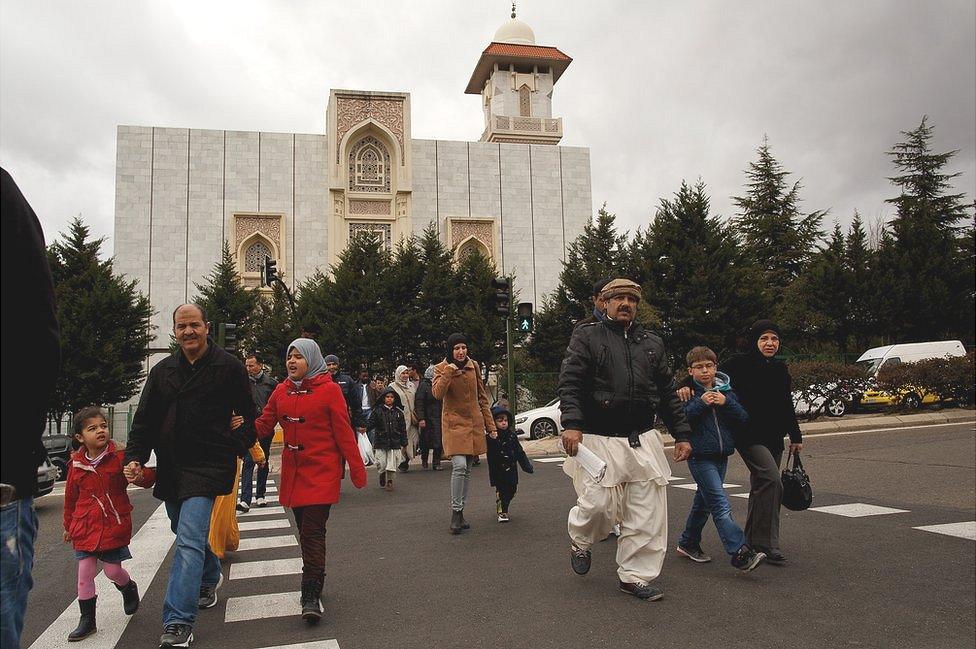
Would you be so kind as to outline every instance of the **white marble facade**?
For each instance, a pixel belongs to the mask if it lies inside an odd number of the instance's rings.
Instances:
[[[354,232],[369,230],[390,246],[435,222],[443,242],[460,255],[473,246],[490,256],[503,274],[514,274],[521,299],[538,305],[556,286],[568,245],[579,235],[592,214],[589,149],[537,143],[489,133],[472,142],[411,139],[410,95],[403,93],[332,90],[328,103],[325,134],[268,133],[137,126],[118,126],[114,252],[117,271],[135,279],[156,310],[157,346],[165,346],[173,308],[192,298],[218,259],[223,242],[227,241],[246,285],[258,285],[257,260],[267,253],[277,259],[280,274],[292,288],[317,271],[328,272]],[[497,32],[468,85],[490,87],[499,77],[500,43],[519,44],[513,61],[544,62],[550,51],[558,53],[563,71],[571,59],[552,48],[536,47],[529,27],[514,19]],[[536,104],[543,101],[549,119],[553,69],[535,65],[541,80],[534,86],[545,95],[524,105],[533,120]],[[506,119],[503,106],[486,117]],[[524,76],[512,63],[510,74]]]

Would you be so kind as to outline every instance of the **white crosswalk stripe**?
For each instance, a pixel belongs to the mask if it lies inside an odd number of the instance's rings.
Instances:
[[[564,457],[546,457],[542,458],[536,458],[532,461],[542,463],[556,463],[563,462],[568,458]]]
[[[301,573],[303,563],[301,558],[263,560],[231,564],[229,576],[230,580],[252,578]]]
[[[922,526],[914,527],[913,529],[955,537],[976,541],[976,521],[963,522]]]
[[[676,488],[685,489],[695,491],[697,490],[697,483],[686,483],[688,484],[671,485]],[[726,484],[721,485],[726,489],[739,487],[741,485],[733,484]]]
[[[299,605],[300,599],[300,592],[274,593],[240,597],[233,597],[227,599],[224,622],[235,622],[274,617],[299,617],[301,610]]]
[[[317,641],[286,645],[281,645],[270,647],[265,647],[260,649],[339,649],[339,643],[334,639]]]
[[[275,529],[290,528],[290,521],[286,519],[270,519],[268,520],[261,520],[240,522],[238,525],[240,531],[247,531],[267,529]]]
[[[286,535],[240,539],[237,551],[242,552],[254,550],[295,546],[299,545],[298,540],[291,533]]]
[[[808,511],[815,511],[852,518],[881,515],[904,513],[908,513],[908,510],[872,505],[864,503],[849,503],[836,505],[817,507],[811,507]]]
[[[279,506],[258,507],[254,506],[247,512],[238,513],[238,518],[245,517],[276,515],[283,515],[285,512],[283,507]]]

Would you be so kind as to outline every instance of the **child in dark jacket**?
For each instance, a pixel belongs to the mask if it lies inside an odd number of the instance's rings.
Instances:
[[[387,388],[379,395],[377,404],[370,413],[367,424],[367,430],[374,440],[375,463],[379,474],[379,485],[387,491],[393,491],[397,467],[400,462],[401,450],[406,448],[408,442],[405,418],[397,393],[391,388]]]
[[[496,508],[499,524],[510,521],[509,507],[517,491],[518,479],[517,465],[527,473],[534,473],[534,468],[522,448],[512,423],[512,416],[509,410],[496,405],[491,411],[498,434],[496,439],[489,437],[487,441],[487,453],[490,483],[496,489]]]
[[[692,455],[688,460],[689,469],[697,485],[696,495],[683,532],[677,544],[677,552],[698,563],[704,563],[712,560],[701,550],[701,533],[710,513],[733,566],[741,570],[750,571],[762,562],[766,555],[750,548],[741,529],[732,517],[731,507],[723,487],[729,456],[734,453],[733,428],[746,422],[748,416],[733,392],[728,376],[718,371],[716,354],[708,347],[694,347],[686,356],[688,371],[693,380],[693,395],[684,405],[685,414],[692,429]]]
[[[132,535],[131,504],[126,492],[128,482],[123,473],[124,450],[118,450],[110,439],[108,424],[103,412],[98,407],[87,407],[76,413],[73,421],[74,443],[78,450],[72,454],[67,479],[63,515],[64,541],[72,543],[78,563],[77,587],[81,617],[78,627],[68,635],[68,642],[80,640],[96,632],[95,607],[96,603],[95,578],[98,572],[98,561],[102,561],[104,573],[122,594],[124,611],[128,615],[134,614],[139,607],[139,596],[136,584],[121,565],[121,561],[132,558],[128,546]],[[155,474],[153,469],[145,468],[137,485],[144,487],[153,486]]]

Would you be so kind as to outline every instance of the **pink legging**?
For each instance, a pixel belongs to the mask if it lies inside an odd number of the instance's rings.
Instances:
[[[87,557],[79,560],[78,571],[78,599],[85,600],[95,597],[96,591],[94,580],[98,573],[98,560],[94,557]],[[114,583],[119,586],[124,586],[129,583],[130,577],[120,563],[103,563],[103,570],[106,576]]]

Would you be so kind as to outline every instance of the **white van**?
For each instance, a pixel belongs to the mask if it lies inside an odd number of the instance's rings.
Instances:
[[[865,366],[867,373],[871,376],[875,376],[882,365],[893,365],[937,358],[966,356],[966,352],[962,343],[956,339],[952,341],[939,341],[897,344],[869,349],[860,356],[856,362]]]
[[[898,344],[869,349],[855,362],[866,367],[868,377],[875,377],[882,366],[890,366],[936,358],[961,357],[967,354],[961,341],[939,341]],[[868,407],[887,406],[896,402],[891,394],[875,389],[868,389],[863,394],[858,405]],[[910,408],[916,408],[923,404],[931,403],[938,400],[937,396],[932,394],[917,394],[913,392],[903,396],[903,403]]]

